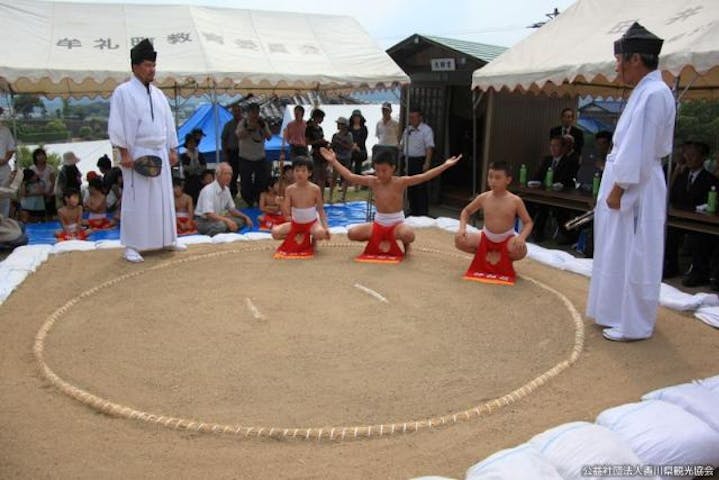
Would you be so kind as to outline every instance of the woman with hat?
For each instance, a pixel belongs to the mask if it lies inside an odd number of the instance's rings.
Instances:
[[[350,132],[353,136],[354,144],[352,151],[352,169],[355,174],[362,174],[362,166],[367,157],[366,141],[368,136],[368,131],[366,127],[366,120],[359,109],[354,109],[349,119],[350,127]]]
[[[181,174],[185,179],[185,184],[184,191],[193,198],[194,205],[196,205],[202,185],[201,179],[202,173],[206,168],[207,162],[197,148],[197,138],[195,134],[190,133],[185,136],[185,141],[184,146],[186,151],[180,155]]]
[[[81,173],[76,165],[81,160],[71,151],[63,153],[63,163],[57,176],[54,190],[56,198],[56,208],[63,207],[63,193],[69,190],[80,192],[82,179]]]

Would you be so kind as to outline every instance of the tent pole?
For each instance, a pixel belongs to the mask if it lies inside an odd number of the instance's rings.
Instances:
[[[472,148],[472,199],[477,195],[477,108],[481,101],[484,95],[484,91],[478,94],[477,90],[473,90],[472,118],[473,124],[473,130],[472,139],[473,143]]]
[[[179,88],[177,82],[175,82],[174,87],[174,96],[175,110],[174,114],[175,120],[175,126],[176,130],[179,125]]]
[[[220,145],[219,147],[220,139],[218,134],[219,130],[219,120],[218,103],[217,88],[216,83],[213,79],[213,88],[212,105],[214,121],[215,133],[215,157],[216,169],[220,162]]]
[[[487,108],[485,116],[485,125],[483,137],[483,143],[482,166],[481,175],[482,183],[479,188],[480,192],[484,190],[484,179],[486,179],[488,174],[488,167],[489,163],[491,131],[493,116],[495,93],[493,89],[488,91],[487,102]]]

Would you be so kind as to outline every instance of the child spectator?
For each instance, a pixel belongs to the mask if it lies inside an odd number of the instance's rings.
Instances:
[[[337,160],[346,168],[351,168],[353,147],[354,143],[353,137],[349,130],[349,124],[347,119],[343,117],[337,118],[337,126],[338,130],[333,136],[331,142],[331,146],[335,153]],[[332,203],[333,192],[337,181],[339,177],[339,173],[335,170],[330,179],[330,183],[329,202]],[[342,202],[346,201],[348,182],[345,180],[342,187]]]
[[[94,230],[104,230],[112,228],[116,225],[115,221],[107,218],[107,205],[106,196],[103,190],[103,183],[101,177],[95,175],[89,180],[88,187],[88,195],[84,203],[84,205],[88,212],[88,226]]]
[[[286,188],[294,182],[294,178],[293,169],[291,164],[283,165],[280,179],[279,188],[278,192],[279,196],[284,198]]]
[[[461,211],[459,229],[455,237],[455,247],[462,251],[475,254],[474,260],[463,278],[487,283],[514,284],[516,279],[513,262],[525,257],[527,253],[526,240],[532,229],[533,223],[521,198],[509,192],[507,188],[511,182],[511,172],[506,162],[494,162],[489,166],[488,182],[490,190],[481,194]],[[469,217],[481,208],[484,213],[484,225],[481,233],[468,233],[466,229]],[[514,226],[518,216],[524,226],[519,234],[515,233]]]
[[[34,170],[30,168],[23,169],[23,180],[20,187],[20,204],[21,208],[20,215],[20,220],[25,223],[45,220],[45,203],[44,194],[46,190],[45,184]]]
[[[202,188],[214,182],[215,178],[215,174],[213,170],[212,170],[207,169],[202,172],[201,180]]]
[[[277,240],[284,240],[275,253],[275,258],[308,258],[314,255],[314,245],[317,240],[330,238],[320,187],[309,181],[313,167],[313,163],[308,157],[300,156],[293,161],[293,171],[295,183],[287,187],[282,205],[282,215],[292,220],[272,228],[272,237]]]
[[[64,195],[65,191],[75,191],[79,193],[81,190],[82,177],[80,172],[76,165],[81,160],[72,152],[66,152],[63,156],[63,164],[56,178],[55,192],[57,203],[61,207],[64,203]]]
[[[271,230],[273,226],[281,224],[285,222],[285,218],[282,214],[281,209],[282,198],[279,194],[280,179],[273,176],[266,191],[260,194],[259,205],[262,213],[258,218],[260,230]]]
[[[188,235],[197,233],[197,227],[194,221],[194,205],[191,197],[183,191],[184,187],[184,183],[182,179],[178,177],[173,177],[173,188],[176,216],[176,226],[178,236],[184,235]]]
[[[62,228],[55,233],[56,238],[60,241],[77,239],[78,240],[85,240],[92,231],[84,228],[82,216],[83,210],[80,204],[80,192],[77,190],[66,190],[63,194],[63,198],[64,206],[58,209],[58,215]]]

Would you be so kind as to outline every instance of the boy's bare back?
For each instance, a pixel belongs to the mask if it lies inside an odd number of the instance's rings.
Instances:
[[[500,234],[514,228],[515,222],[522,208],[523,202],[518,196],[508,191],[505,191],[499,195],[490,190],[479,195],[480,203],[480,207],[484,213],[484,224],[487,229],[494,233]]]
[[[62,206],[58,211],[58,216],[60,220],[62,226],[65,227],[74,224],[80,224],[82,219],[82,207],[78,206],[76,207]]]

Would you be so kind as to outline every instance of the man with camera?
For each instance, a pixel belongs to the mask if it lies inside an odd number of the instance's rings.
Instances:
[[[272,135],[266,121],[260,117],[260,109],[258,104],[249,104],[246,118],[239,122],[236,132],[238,139],[240,184],[240,195],[249,207],[258,204],[260,193],[266,189],[270,174],[270,165],[266,162],[265,153],[265,140],[270,139]]]

